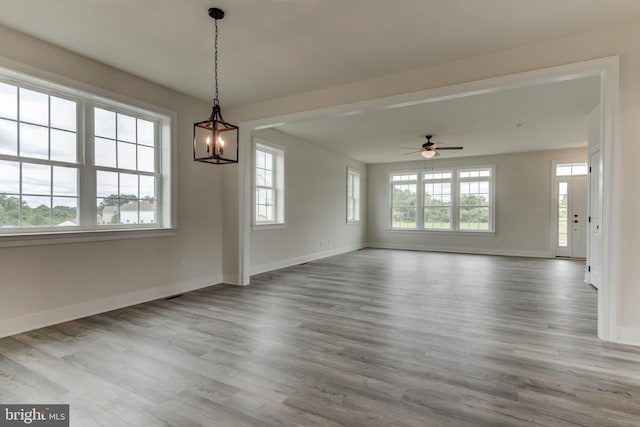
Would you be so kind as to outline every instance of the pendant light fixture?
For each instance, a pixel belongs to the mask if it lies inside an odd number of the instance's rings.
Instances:
[[[214,71],[215,93],[211,115],[207,120],[195,123],[194,124],[193,155],[194,161],[198,161],[216,164],[238,163],[239,143],[239,127],[229,123],[224,120],[222,116],[219,100],[218,77],[218,21],[224,18],[224,12],[220,9],[211,7],[208,11],[209,16],[214,19],[215,23],[214,56]]]

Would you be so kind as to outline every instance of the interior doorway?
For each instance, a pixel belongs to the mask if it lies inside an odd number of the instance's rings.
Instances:
[[[383,108],[394,108],[502,90],[506,88],[521,87],[597,75],[601,80],[601,110],[598,116],[600,122],[601,146],[599,175],[600,189],[599,195],[600,209],[600,257],[601,277],[598,295],[598,335],[602,340],[616,341],[618,336],[617,305],[618,270],[614,261],[618,237],[614,222],[613,208],[616,204],[614,185],[614,147],[616,139],[617,107],[619,91],[619,56],[605,58],[546,68],[482,80],[428,89],[410,93],[356,101],[345,104],[306,110],[294,113],[287,113],[240,123],[241,157],[251,158],[250,150],[253,130],[279,126],[286,123],[333,115],[343,117]],[[237,225],[238,241],[237,251],[238,257],[237,270],[228,273],[238,277],[237,284],[244,285],[250,284],[251,262],[250,246],[251,230],[251,162],[241,162],[237,183],[240,196],[229,203],[237,203],[239,212]]]

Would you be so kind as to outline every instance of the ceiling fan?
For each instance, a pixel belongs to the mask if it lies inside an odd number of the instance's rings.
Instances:
[[[441,147],[436,143],[431,141],[432,135],[426,135],[427,142],[422,145],[422,149],[408,153],[404,154],[406,155],[411,154],[415,152],[420,152],[423,157],[428,158],[432,158],[439,155],[438,150],[461,150],[465,147],[460,146],[456,147]],[[404,148],[407,149],[413,149],[411,148]]]

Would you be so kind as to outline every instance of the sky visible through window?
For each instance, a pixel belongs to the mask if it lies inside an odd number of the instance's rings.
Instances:
[[[29,227],[72,226],[79,225],[80,175],[81,158],[78,148],[83,145],[82,136],[78,134],[78,103],[73,100],[38,91],[0,82],[0,228]],[[95,162],[97,224],[154,223],[156,219],[156,199],[155,122],[96,107],[91,109],[94,115],[94,134],[92,139]],[[104,207],[112,205],[108,222],[104,221]],[[100,171],[100,167],[116,171]]]

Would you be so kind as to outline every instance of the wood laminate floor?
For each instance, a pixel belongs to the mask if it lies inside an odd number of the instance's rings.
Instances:
[[[596,291],[582,282],[584,263],[570,260],[531,259],[367,249],[255,276],[250,287],[215,286],[168,300],[160,300],[10,337],[0,340],[0,403],[70,403],[72,426],[337,426],[517,426],[521,425],[640,426],[640,348],[603,343],[596,338]]]

